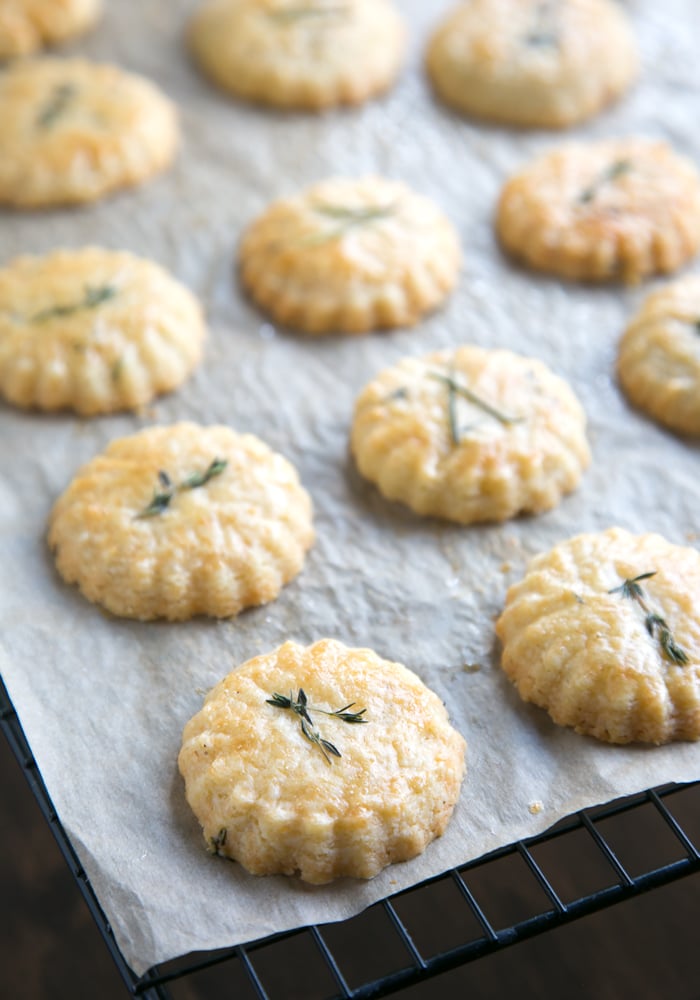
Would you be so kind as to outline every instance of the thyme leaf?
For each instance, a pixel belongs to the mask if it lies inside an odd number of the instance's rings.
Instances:
[[[49,129],[65,111],[76,95],[78,90],[75,84],[68,82],[64,82],[54,87],[46,103],[41,110],[36,120],[36,127],[44,130]]]
[[[72,315],[78,311],[95,309],[107,301],[114,298],[117,294],[117,290],[113,285],[106,284],[101,286],[86,286],[84,298],[80,302],[50,307],[37,313],[30,317],[30,322],[41,323],[53,319]]]
[[[617,160],[603,170],[591,184],[580,193],[577,201],[581,204],[587,204],[594,200],[601,188],[627,173],[628,173],[634,168],[632,162],[628,160]]]
[[[112,382],[116,384],[120,381],[124,367],[124,358],[122,354],[114,360],[110,370],[110,375]]]
[[[335,745],[321,736],[309,713],[314,712],[338,719],[349,724],[365,724],[369,721],[363,717],[367,709],[361,709],[355,712],[349,711],[356,706],[354,702],[334,711],[309,706],[307,696],[303,689],[299,688],[296,699],[291,691],[289,697],[275,692],[266,702],[274,707],[294,712],[300,719],[300,725],[302,733],[308,741],[317,746],[328,764],[332,763],[329,754],[339,758],[343,756]]]
[[[274,21],[285,25],[300,22],[319,17],[341,17],[346,16],[351,12],[348,5],[324,6],[299,5],[299,6],[283,8],[267,12],[267,16]]]
[[[655,577],[657,571],[651,571],[640,575],[632,579],[626,579],[623,584],[608,592],[611,594],[620,593],[624,598],[631,599],[644,599],[644,594],[639,582]]]
[[[227,837],[227,828],[224,827],[220,829],[216,837],[210,838],[210,849],[212,853],[218,856],[223,856],[221,853],[221,849],[225,846]]]
[[[395,209],[395,204],[383,206],[370,206],[354,208],[348,206],[329,203],[318,203],[313,206],[315,211],[327,217],[355,225],[362,225],[385,218],[391,215]]]
[[[159,483],[161,487],[161,491],[155,490],[153,497],[150,503],[137,517],[143,519],[159,515],[168,508],[175,494],[175,488],[168,474],[163,470],[159,470],[158,475]]]
[[[447,381],[448,395],[448,415],[451,438],[454,446],[459,446],[461,439],[458,421],[456,384],[452,378]]]
[[[320,202],[313,205],[313,210],[319,214],[337,223],[336,227],[320,234],[314,234],[302,241],[304,245],[319,246],[340,238],[352,229],[366,227],[390,217],[396,212],[396,204],[360,207],[354,208],[350,206]]]
[[[535,10],[532,25],[530,30],[524,39],[525,43],[533,47],[555,47],[559,45],[560,39],[559,32],[555,23],[555,17],[560,6],[560,0],[543,0]]]
[[[195,473],[186,478],[181,484],[179,489],[195,489],[207,484],[213,478],[221,474],[225,469],[228,463],[224,460],[216,458],[212,461],[207,469],[202,473]]]
[[[161,470],[157,473],[161,490],[156,489],[149,505],[135,516],[136,519],[146,519],[163,513],[170,505],[177,493],[198,488],[205,485],[213,478],[221,474],[227,467],[228,461],[223,459],[215,458],[203,473],[194,473],[187,477],[179,484],[174,484],[167,472]]]
[[[644,625],[651,638],[657,640],[666,659],[678,665],[685,665],[689,662],[689,658],[685,651],[677,644],[669,627],[664,618],[652,610],[647,602],[646,596],[640,583],[655,576],[657,571],[650,571],[631,579],[627,579],[619,586],[610,590],[609,594],[620,594],[625,599],[635,600],[645,614]]]
[[[362,717],[366,713],[366,709],[361,709],[356,712],[348,712],[352,708],[357,704],[353,702],[341,709],[331,712],[326,710],[315,708],[313,710],[331,717],[336,717],[347,723],[354,724],[364,724],[368,721]]]
[[[461,436],[458,424],[457,405],[458,396],[462,397],[505,426],[509,426],[523,421],[523,417],[513,417],[503,413],[483,399],[456,379],[453,373],[447,374],[429,371],[427,377],[442,383],[448,388],[448,415],[451,438],[454,445],[458,446],[461,442]]]

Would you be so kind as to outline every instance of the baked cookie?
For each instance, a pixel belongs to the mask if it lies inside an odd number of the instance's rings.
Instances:
[[[563,495],[575,489],[590,458],[585,432],[585,414],[568,385],[540,362],[503,350],[487,350],[471,345],[404,360],[384,371],[365,387],[356,403],[350,444],[361,474],[376,484],[384,497],[402,502],[418,513],[463,523],[504,520],[523,512],[538,513],[556,506]]]
[[[112,442],[106,450],[83,467],[53,507],[47,540],[55,555],[58,571],[67,583],[77,583],[84,596],[119,616],[144,620],[158,619],[181,620],[198,615],[225,617],[236,615],[244,608],[273,601],[283,585],[299,573],[313,538],[311,502],[291,464],[253,435],[241,435],[224,426],[203,427],[190,423],[154,427]]]
[[[24,208],[91,201],[122,187],[134,185],[167,168],[174,156],[179,137],[174,105],[149,81],[113,66],[91,63],[86,60],[45,57],[14,63],[0,75],[0,203]]]
[[[400,71],[405,45],[405,32],[402,20],[390,0],[213,0],[207,0],[193,17],[190,27],[190,45],[197,63],[214,83],[241,98],[283,108],[317,110],[335,105],[357,104],[388,89]]]
[[[3,0],[0,4],[0,59],[33,53],[43,47],[62,43],[87,31],[95,24],[101,12],[101,0]]]
[[[618,374],[621,385],[631,401],[665,426],[684,434],[700,436],[700,276],[692,275],[675,282],[648,297],[626,331],[620,343],[618,359]]]
[[[665,143],[637,138],[564,145],[541,156],[507,182],[500,197],[497,215],[497,233],[505,249],[532,267],[574,280],[638,282],[649,275],[674,271],[695,255],[700,245],[700,176],[692,163],[672,151]]]
[[[636,77],[638,66],[636,46],[627,17],[611,0],[470,0],[454,9],[434,34],[427,50],[427,70],[436,92],[443,101],[460,112],[501,123],[518,126],[558,128],[574,124],[592,116],[623,93]]]
[[[495,628],[503,645],[502,666],[524,700],[546,709],[555,723],[615,744],[641,742],[658,744],[700,738],[700,552],[673,545],[657,534],[633,535],[617,527],[600,533],[580,535],[533,559],[523,580],[509,589],[504,611]]]
[[[449,221],[431,201],[413,192],[404,184],[376,177],[357,179],[334,178],[321,182],[296,196],[274,202],[245,232],[240,247],[240,271],[243,285],[259,306],[279,323],[316,335],[330,332],[363,333],[373,329],[406,326],[416,323],[422,315],[440,305],[456,283],[461,259],[458,235]]]
[[[235,669],[210,692],[201,711],[185,726],[179,760],[189,803],[201,825],[210,851],[237,861],[253,874],[297,874],[306,882],[321,884],[340,877],[373,878],[387,865],[415,857],[444,832],[458,797],[465,770],[465,739],[450,726],[442,701],[407,667],[382,659],[370,649],[352,649],[326,638],[306,648],[290,642]]]
[[[138,408],[160,393],[168,392],[181,384],[200,360],[205,332],[202,310],[192,294],[157,265],[127,253],[91,247],[79,250],[60,250],[41,257],[22,256],[0,270],[0,396],[18,406],[48,410],[71,409],[84,415]]]

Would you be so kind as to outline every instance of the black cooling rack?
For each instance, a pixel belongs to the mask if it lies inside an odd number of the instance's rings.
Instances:
[[[573,815],[539,836],[516,843],[381,902],[344,923],[304,928],[242,946],[187,956],[152,968],[141,979],[127,966],[88,879],[57,816],[7,692],[0,679],[0,724],[130,993],[148,1000],[176,1000],[180,997],[226,995],[245,1000],[273,1000],[281,996],[317,1000],[365,1000],[382,997],[573,920],[700,871],[700,783],[665,786]],[[303,969],[303,983],[296,980],[295,969]]]

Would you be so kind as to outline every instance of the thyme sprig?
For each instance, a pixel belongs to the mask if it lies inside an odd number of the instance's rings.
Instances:
[[[268,17],[276,22],[284,24],[291,24],[321,17],[340,17],[347,16],[350,12],[349,6],[340,4],[333,6],[323,6],[301,5],[268,11]]]
[[[431,371],[427,373],[427,377],[440,382],[446,386],[448,391],[448,416],[452,441],[456,447],[461,443],[461,435],[458,423],[457,403],[458,397],[462,397],[505,426],[509,426],[523,421],[523,417],[515,417],[505,414],[479,396],[456,379],[454,373],[447,374]]]
[[[78,89],[74,83],[64,82],[54,87],[46,103],[41,110],[36,120],[36,124],[39,129],[49,129],[65,111],[76,95]]]
[[[300,719],[301,730],[306,739],[314,745],[318,746],[328,764],[332,763],[330,755],[340,758],[342,754],[335,745],[321,736],[309,713],[314,712],[338,719],[349,724],[365,724],[369,721],[363,717],[367,709],[361,709],[355,712],[349,711],[356,706],[354,702],[347,705],[340,709],[332,711],[310,706],[306,695],[303,689],[299,688],[296,699],[291,691],[289,697],[275,692],[271,698],[266,699],[266,703],[278,708],[294,712]]]
[[[213,478],[221,474],[226,468],[228,464],[227,460],[215,458],[203,473],[194,473],[187,477],[179,484],[174,484],[168,473],[163,470],[158,471],[158,480],[160,488],[155,490],[152,500],[147,507],[136,515],[136,519],[145,519],[159,515],[168,509],[175,496],[182,491],[195,489],[205,485]]]
[[[602,187],[616,180],[633,169],[633,165],[631,161],[627,160],[617,160],[601,172],[588,187],[581,192],[578,198],[579,204],[588,204],[595,199]]]
[[[527,44],[534,47],[555,47],[559,45],[560,36],[554,19],[562,0],[543,0],[535,10],[532,27],[524,39]]]
[[[394,390],[386,397],[385,402],[390,402],[400,400],[405,400],[409,398],[409,394],[407,386],[401,386]]]
[[[123,355],[119,355],[113,362],[110,371],[110,376],[113,383],[118,383],[121,379],[124,368],[125,361]]]
[[[688,655],[676,642],[670,629],[664,618],[652,610],[648,604],[641,582],[655,576],[657,571],[650,571],[631,579],[627,579],[619,586],[610,590],[609,594],[620,594],[623,598],[635,601],[645,614],[645,628],[652,639],[656,639],[659,643],[666,659],[675,664],[686,665],[689,661]]]
[[[353,229],[371,226],[375,223],[391,217],[395,212],[397,207],[395,203],[384,205],[375,206],[353,207],[340,204],[317,202],[312,207],[315,212],[337,223],[335,227],[323,233],[312,235],[303,241],[306,245],[320,246],[340,238]]]
[[[106,284],[101,286],[86,286],[84,298],[79,302],[49,307],[30,317],[30,322],[41,323],[52,319],[71,315],[82,310],[96,309],[105,302],[117,296],[117,290],[113,285]]]
[[[222,848],[225,846],[227,838],[227,828],[224,827],[220,829],[216,837],[210,837],[210,847],[211,853],[221,857],[225,855],[222,854]]]

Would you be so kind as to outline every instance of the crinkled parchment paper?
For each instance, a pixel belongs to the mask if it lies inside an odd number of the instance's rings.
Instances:
[[[153,257],[189,285],[206,303],[212,331],[204,364],[191,382],[144,414],[90,420],[0,410],[0,567],[0,667],[62,822],[79,853],[129,963],[137,972],[177,954],[242,942],[305,923],[343,919],[390,893],[549,825],[566,813],[662,782],[700,778],[700,745],[624,749],[605,746],[553,726],[544,712],[522,704],[499,670],[492,626],[510,582],[520,577],[528,557],[575,533],[619,524],[634,531],[657,530],[678,544],[693,543],[700,506],[697,447],[674,438],[628,408],[614,382],[615,346],[626,319],[646,291],[574,287],[523,272],[505,262],[495,244],[490,221],[499,186],[513,168],[562,138],[556,134],[515,132],[466,123],[433,103],[419,68],[425,33],[448,6],[446,0],[401,2],[413,25],[413,51],[406,73],[393,94],[362,109],[311,116],[268,113],[227,100],[198,77],[182,47],[182,28],[192,3],[185,0],[113,0],[97,33],[74,49],[150,75],[180,103],[185,144],[173,171],[143,187],[82,210],[0,214],[0,258],[92,242]],[[469,773],[448,833],[415,862],[394,866],[369,883],[346,881],[319,889],[279,877],[259,879],[207,855],[175,766],[182,728],[208,689],[236,664],[291,637],[306,643],[327,635],[372,648],[413,668],[439,693],[469,744]],[[273,604],[224,622],[141,624],[109,618],[60,581],[45,546],[45,523],[52,503],[78,468],[116,436],[183,417],[257,433],[296,464],[315,502],[318,539],[302,574]],[[357,475],[348,457],[348,431],[354,396],[374,373],[403,356],[469,341],[537,356],[572,383],[588,411],[594,462],[579,491],[550,514],[486,528],[463,528],[422,520],[383,499]],[[234,279],[234,253],[241,230],[268,202],[329,174],[369,172],[401,177],[442,204],[461,232],[466,256],[461,285],[444,310],[411,332],[309,341],[273,329],[243,298]],[[628,2],[643,47],[644,77],[628,99],[575,134],[599,137],[638,133],[665,138],[700,163],[698,126],[700,7],[695,0]],[[545,808],[536,816],[527,807],[538,799]]]

